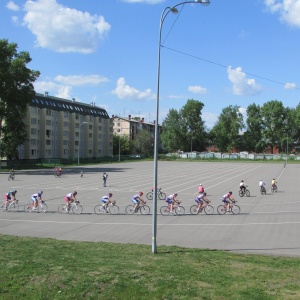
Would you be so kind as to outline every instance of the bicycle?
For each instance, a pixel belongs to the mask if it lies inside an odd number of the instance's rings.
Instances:
[[[266,195],[266,190],[264,186],[261,186],[260,189],[261,195]]]
[[[61,172],[59,171],[54,171],[54,177],[56,178],[60,178],[61,176]]]
[[[166,206],[162,206],[160,210],[160,213],[164,216],[166,216],[170,214],[174,214],[174,211],[176,215],[181,216],[185,214],[185,208],[182,206],[180,206],[180,202],[181,204],[180,200],[177,204],[173,204],[172,208],[172,212],[170,209],[170,205]]]
[[[102,214],[112,214],[114,215],[119,213],[119,208],[116,204],[115,205],[116,201],[114,201],[110,203],[109,204],[106,208],[104,204],[99,204],[94,207],[94,212],[99,215]]]
[[[65,213],[69,213],[71,212],[75,214],[81,214],[83,210],[82,206],[78,203],[80,203],[77,199],[77,201],[70,203],[70,205],[67,204],[67,203],[59,205],[58,210],[58,212],[62,214]]]
[[[212,215],[214,212],[214,208],[210,205],[208,204],[212,201],[208,200],[204,201],[203,199],[204,203],[200,209],[199,206],[200,205],[192,205],[190,208],[190,213],[194,215],[195,215],[199,214],[204,211],[206,215]]]
[[[240,189],[239,191],[239,195],[240,197],[244,197],[246,195],[248,198],[250,196],[250,192],[247,188],[247,186],[245,186],[245,189]]]
[[[16,179],[15,178],[15,174],[9,174],[8,179],[8,181]]]
[[[146,206],[146,201],[145,201],[141,203],[135,208],[134,209],[134,205],[128,205],[125,209],[126,214],[131,215],[139,212],[144,215],[146,215],[150,214],[150,208],[147,204]]]
[[[157,191],[157,196],[159,200],[165,200],[166,198],[166,193],[162,192],[161,188],[158,188]],[[149,200],[153,200],[153,190],[155,189],[152,189],[152,191],[147,193],[146,198]]]
[[[1,207],[0,206],[0,210],[7,211],[18,211],[19,209],[19,200],[12,200],[7,203],[3,203]]]
[[[42,201],[39,201],[37,206],[34,206],[34,203],[32,202],[26,204],[24,208],[25,212],[40,212],[44,213],[48,211],[48,207],[44,200],[40,200]]]
[[[272,185],[271,190],[271,192],[277,192],[277,185],[275,184],[276,185]]]
[[[240,207],[236,204],[237,200],[230,200],[229,205],[229,210],[227,210],[226,204],[221,205],[220,204],[217,208],[218,213],[221,214],[227,214],[225,213],[230,212],[235,215],[240,214]]]

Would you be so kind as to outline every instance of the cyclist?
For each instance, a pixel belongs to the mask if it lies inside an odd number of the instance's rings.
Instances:
[[[6,209],[7,207],[11,201],[12,201],[16,200],[16,196],[15,196],[17,192],[17,190],[12,190],[14,191],[11,191],[5,194],[5,198],[4,205]]]
[[[234,199],[232,196],[232,192],[231,191],[229,192],[222,197],[222,202],[224,203],[224,207],[225,206],[227,211],[229,211],[230,202],[235,200]]]
[[[246,190],[246,187],[244,181],[245,180],[241,180],[240,185],[240,190],[243,191],[244,194]]]
[[[207,195],[205,191],[204,193],[199,195],[195,198],[195,202],[198,204],[197,207],[197,211],[202,210],[202,206],[203,206],[205,200],[207,203],[208,199],[207,200],[206,196]]]
[[[199,194],[203,194],[204,192],[204,188],[201,183],[198,188],[198,192]]]
[[[265,188],[265,184],[263,180],[261,179],[259,183],[260,190],[261,190]]]
[[[140,190],[139,194],[137,194],[133,196],[132,197],[132,201],[134,204],[133,209],[134,207],[134,211],[140,204],[140,202],[146,203],[145,202],[141,197],[143,194],[142,190],[141,192]]]
[[[166,198],[165,202],[166,201],[168,203],[170,212],[173,213],[173,205],[176,203],[180,204],[179,203],[181,202],[177,199],[178,193],[175,193],[170,195]]]
[[[76,198],[77,192],[75,191],[72,193],[70,193],[66,195],[64,199],[66,202],[68,206],[68,211],[70,208],[71,203],[75,202],[73,201],[77,201]]]
[[[36,193],[31,196],[32,204],[32,208],[35,209],[36,209],[36,208],[38,205],[39,201],[43,200],[42,199],[42,197],[43,191],[38,191],[38,193]]]
[[[107,195],[102,197],[101,202],[102,200],[103,206],[105,209],[106,211],[108,206],[111,202],[112,203],[111,197],[114,195],[111,193],[110,193]]]
[[[275,178],[273,178],[271,184],[271,185],[274,190],[277,186],[276,187],[277,180],[276,182]]]
[[[11,177],[15,176],[15,172],[14,169],[11,169],[10,174]]]

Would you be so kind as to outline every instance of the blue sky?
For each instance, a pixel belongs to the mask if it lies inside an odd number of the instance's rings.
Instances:
[[[88,103],[95,102],[97,106],[105,108],[110,115],[131,116],[143,117],[150,122],[155,121],[156,105],[159,29],[161,14],[166,7],[172,7],[182,1],[164,0],[59,0],[12,1],[0,0],[0,36],[18,44],[18,51],[29,51],[32,61],[27,67],[40,71],[41,75],[35,83],[35,91],[41,93],[47,91],[51,95]],[[211,0],[210,5],[188,4],[178,6],[179,14],[168,13],[162,27],[162,39],[160,77],[159,123],[161,123],[171,108],[181,109],[188,99],[195,99],[204,103],[203,118],[208,128],[212,127],[223,108],[229,105],[239,105],[243,114],[248,105],[254,103],[261,105],[270,100],[281,100],[285,106],[295,107],[300,101],[300,0]]]

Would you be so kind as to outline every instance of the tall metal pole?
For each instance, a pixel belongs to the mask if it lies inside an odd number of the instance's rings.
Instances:
[[[207,0],[195,0],[193,1],[185,1],[177,4],[172,7],[166,7],[161,14],[159,30],[158,53],[158,57],[157,80],[157,86],[156,109],[156,113],[155,132],[154,155],[154,177],[153,198],[153,202],[152,225],[152,253],[157,253],[157,240],[156,242],[157,234],[157,185],[158,179],[157,181],[158,172],[157,167],[158,169],[158,153],[159,119],[159,113],[160,79],[160,63],[161,51],[160,53],[161,47],[161,36],[163,23],[166,17],[170,12],[177,13],[178,11],[175,7],[186,4],[198,3],[204,5],[209,5],[211,1]]]

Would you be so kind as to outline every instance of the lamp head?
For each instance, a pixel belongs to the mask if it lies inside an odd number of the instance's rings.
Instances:
[[[196,3],[201,3],[203,5],[209,5],[210,4],[210,0],[195,0]]]

